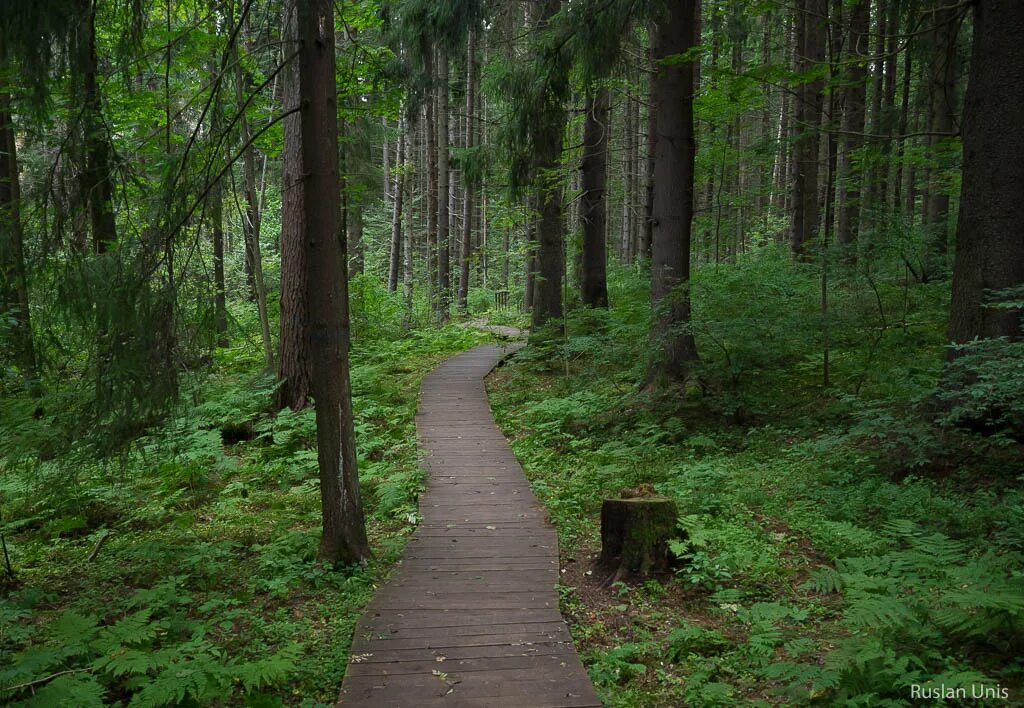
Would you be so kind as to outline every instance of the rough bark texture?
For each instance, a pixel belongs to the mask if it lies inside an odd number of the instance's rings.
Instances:
[[[982,303],[987,293],[1021,285],[1024,281],[1024,239],[1021,231],[1024,220],[1024,132],[1020,124],[1024,112],[1024,92],[1004,90],[1024,76],[1024,4],[1016,0],[979,0],[975,6],[974,42],[965,105],[963,132],[963,177],[954,268],[949,339],[960,344],[976,337],[998,337],[1021,338],[1021,311],[989,308]]]
[[[925,172],[925,191],[923,207],[923,223],[930,235],[932,258],[938,262],[926,263],[929,274],[944,267],[947,252],[948,232],[949,195],[942,183],[940,168],[944,163],[942,145],[953,134],[956,121],[956,66],[959,13],[957,8],[944,0],[937,0],[934,9],[924,21],[932,27],[927,36],[930,54],[928,73],[928,126],[927,151],[930,162]]]
[[[282,179],[282,207],[280,249],[281,253],[279,359],[278,377],[281,383],[277,392],[277,408],[289,407],[297,411],[309,405],[311,364],[307,349],[306,330],[308,315],[305,242],[304,191],[302,156],[302,125],[300,115],[296,113],[284,118],[284,141]],[[297,62],[284,68],[282,102],[286,110],[299,105],[299,80]],[[285,32],[286,54],[297,48],[297,31],[296,0],[287,0],[285,12]]]
[[[679,536],[677,528],[678,512],[674,503],[669,499],[660,497],[638,497],[640,498],[608,499],[603,501],[601,512],[601,534],[602,548],[598,563],[610,576],[612,582],[625,576],[646,576],[667,571],[670,564],[669,540]]]
[[[437,226],[438,230],[438,282],[437,315],[439,322],[446,322],[450,315],[451,284],[450,279],[450,216],[449,192],[451,176],[449,154],[449,65],[447,49],[440,47],[437,52],[437,124],[438,198]]]
[[[648,65],[649,63],[647,100],[645,180],[645,206],[639,246],[640,254],[646,259],[650,259],[653,227],[653,203],[655,160],[655,154],[657,138],[656,127],[657,107],[654,82],[657,68],[654,64],[653,59],[657,51],[655,33],[652,26],[649,31]],[[695,91],[699,91],[699,77],[695,76]]]
[[[582,249],[581,295],[583,303],[593,307],[608,307],[605,234],[607,207],[606,193],[609,132],[608,120],[610,103],[610,91],[602,86],[587,98],[586,114],[583,139],[583,154],[581,164],[581,222],[583,238]]]
[[[83,96],[82,119],[85,148],[85,166],[80,177],[81,191],[88,203],[94,253],[105,253],[117,239],[116,225],[113,207],[113,183],[111,179],[110,149],[102,116],[100,95],[97,83],[98,65],[95,42],[95,7],[91,0],[82,0],[87,20],[79,30],[85,34],[77,38],[78,52],[78,69],[81,74],[83,83]]]
[[[536,246],[532,306],[532,325],[534,330],[541,328],[548,320],[562,318],[563,236],[563,211],[561,181],[553,175],[560,165],[567,114],[561,97],[564,87],[560,85],[567,80],[564,76],[553,76],[548,79],[554,83],[545,94],[542,106],[538,107],[534,140],[534,187],[539,215],[536,231]],[[533,9],[537,30],[542,31],[560,9],[560,0],[540,0]]]
[[[869,42],[869,0],[858,0],[851,9],[846,78],[848,86],[845,92],[845,109],[843,119],[842,149],[840,154],[839,171],[841,177],[839,200],[838,227],[838,242],[847,248],[855,243],[858,233],[858,217],[860,208],[861,174],[859,167],[855,169],[853,154],[863,145],[863,139],[858,135],[864,132],[867,67],[867,62],[870,51]]]
[[[436,96],[432,94],[426,101],[424,128],[426,134],[427,190],[427,266],[428,298],[431,302],[434,312],[438,311],[437,299],[439,295],[437,287],[438,277],[438,235],[439,183]],[[434,51],[430,49],[427,70],[428,80],[434,81]]]
[[[626,263],[632,262],[633,256],[632,248],[633,238],[633,205],[634,199],[632,173],[632,166],[636,153],[636,127],[634,119],[633,102],[627,92],[623,102],[623,127],[624,147],[621,164],[621,174],[623,198],[621,213],[619,245],[619,257],[621,262]]]
[[[309,349],[313,363],[312,393],[315,400],[319,471],[323,516],[323,533],[318,556],[327,562],[349,564],[362,562],[370,557],[359,491],[348,360],[349,332],[345,237],[340,224],[340,182],[339,178],[333,6],[332,0],[299,0],[300,78],[302,153],[305,178],[304,202],[309,322]]]
[[[794,148],[793,210],[791,236],[791,249],[798,258],[808,257],[807,247],[815,238],[819,226],[820,206],[818,191],[819,175],[820,124],[823,106],[823,79],[817,78],[798,87],[796,99],[796,131],[800,136]],[[797,20],[797,70],[802,73],[823,64],[825,56],[825,31],[828,13],[827,0],[801,0]]]
[[[460,254],[460,271],[458,289],[458,309],[464,313],[467,309],[471,256],[473,247],[472,240],[473,236],[476,194],[472,176],[464,169],[463,174],[464,197],[463,206],[463,227]],[[465,145],[468,150],[473,150],[475,143],[474,115],[476,107],[476,90],[478,65],[476,55],[476,31],[474,27],[469,28],[467,42],[466,73],[466,117]]]
[[[690,270],[690,245],[694,204],[694,164],[695,152],[693,110],[693,65],[690,61],[659,65],[655,80],[655,92],[657,99],[657,138],[655,155],[651,279],[651,300],[654,313],[652,335],[655,353],[651,361],[649,377],[652,384],[667,381],[685,382],[689,362],[698,359],[694,337],[684,329],[690,322],[689,274]],[[657,24],[656,32],[657,60],[684,53],[693,46],[695,0],[670,0]]]
[[[405,185],[405,145],[406,145],[404,116],[400,116],[398,126],[398,140],[395,173],[392,180],[393,202],[389,261],[388,291],[393,292],[397,290],[403,248],[402,239],[402,225]]]
[[[217,346],[226,348],[229,344],[227,333],[227,315],[224,258],[223,201],[223,189],[220,180],[210,188],[210,217],[213,247],[213,259],[215,312],[214,317]]]
[[[31,326],[27,272],[25,261],[20,205],[21,198],[15,134],[12,116],[10,94],[4,91],[0,96],[0,316],[9,317],[11,325],[11,350],[24,378],[34,379],[36,372],[36,359]],[[6,68],[3,41],[0,37],[0,69]]]

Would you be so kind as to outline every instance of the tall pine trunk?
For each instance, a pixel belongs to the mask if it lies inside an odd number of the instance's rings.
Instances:
[[[869,0],[858,0],[851,9],[846,77],[845,107],[842,124],[843,129],[842,146],[839,158],[839,187],[838,242],[849,251],[857,239],[861,189],[861,169],[854,164],[854,155],[862,146],[863,140],[860,134],[864,133],[867,68],[867,62],[870,50],[869,43]]]
[[[447,48],[440,46],[437,52],[437,117],[438,194],[437,213],[438,239],[438,277],[437,318],[440,323],[446,322],[450,315],[451,284],[450,279],[450,235],[451,231],[450,188],[451,175],[449,150],[450,146],[449,131],[450,122],[449,107],[449,61]]]
[[[610,93],[606,87],[594,88],[587,99],[583,139],[583,152],[580,170],[581,194],[582,259],[581,286],[581,296],[583,303],[592,307],[608,307],[606,265],[605,230],[607,214],[607,158],[608,154]]]
[[[285,117],[282,180],[282,206],[280,248],[281,255],[279,357],[278,377],[280,382],[276,397],[277,407],[281,409],[288,407],[298,411],[309,403],[311,371],[310,353],[307,349],[306,332],[308,317],[304,201],[304,187],[302,152],[302,118],[296,113]],[[298,65],[294,60],[284,71],[282,101],[285,110],[290,110],[300,104]],[[284,21],[286,56],[298,48],[296,0],[287,0]]]
[[[241,112],[239,121],[241,128],[244,186],[245,210],[243,217],[243,236],[245,244],[246,264],[252,276],[264,353],[265,365],[268,370],[274,370],[274,355],[267,307],[266,290],[262,266],[262,256],[260,242],[260,220],[255,163],[255,148],[252,144],[252,130],[243,106],[243,75],[236,37],[233,48],[235,68],[235,93],[237,106]]]
[[[426,102],[424,128],[426,135],[425,145],[427,169],[427,196],[426,231],[428,300],[435,315],[440,309],[438,302],[440,295],[437,285],[438,281],[438,240],[439,188],[439,173],[436,87],[433,87],[431,93]],[[427,77],[432,84],[435,79],[435,63],[436,49],[429,49],[428,56]]]
[[[655,155],[657,138],[656,129],[657,109],[654,82],[657,69],[654,63],[653,59],[657,51],[655,32],[652,25],[649,30],[647,106],[646,126],[645,195],[644,219],[642,224],[639,250],[643,258],[650,260],[653,225],[653,206]],[[695,91],[699,91],[699,80],[695,75]]]
[[[398,128],[399,132],[394,174],[392,179],[393,203],[389,263],[388,290],[394,293],[397,289],[403,250],[402,233],[402,224],[406,176],[405,175],[405,148],[406,143],[404,114],[399,119]]]
[[[930,53],[930,62],[928,66],[928,123],[927,150],[928,162],[924,176],[923,224],[929,239],[929,256],[925,264],[927,278],[941,270],[946,263],[948,235],[949,196],[943,183],[941,171],[948,161],[944,154],[944,143],[953,136],[956,117],[956,77],[957,37],[959,26],[959,11],[944,0],[935,0],[935,6],[925,22],[932,24],[927,36]]]
[[[822,115],[824,82],[820,77],[802,84],[797,91],[795,116],[796,122],[795,130],[799,136],[794,147],[794,170],[791,248],[795,256],[802,259],[809,257],[807,249],[817,234],[820,219],[819,182],[820,123]],[[828,13],[827,0],[800,0],[797,19],[797,71],[805,73],[823,64],[825,53],[825,31]]]
[[[10,318],[13,360],[18,366],[24,379],[31,381],[35,379],[37,372],[37,364],[30,317],[28,284],[24,250],[24,235],[21,217],[21,204],[20,183],[16,141],[10,92],[0,92],[0,311]],[[0,71],[7,71],[4,39],[0,36]]]
[[[695,0],[668,0],[657,22],[654,44],[657,48],[655,81],[657,138],[655,152],[655,165],[651,275],[652,335],[654,350],[649,371],[649,382],[655,386],[668,382],[684,383],[689,373],[689,365],[698,358],[695,340],[687,328],[691,318],[689,285],[691,236],[694,205],[694,179],[695,145],[693,109],[693,62],[663,62],[667,58],[685,54],[694,44]]]
[[[554,174],[560,166],[564,134],[567,122],[567,112],[562,98],[565,76],[554,76],[550,80],[560,85],[548,87],[538,109],[534,139],[534,188],[539,215],[536,232],[535,270],[532,304],[532,326],[535,331],[551,320],[562,317],[563,237],[563,211],[561,182]],[[539,0],[535,7],[538,30],[543,32],[548,24],[560,10],[560,0]]]
[[[1020,122],[1024,112],[1024,92],[1004,90],[1024,77],[1024,4],[1014,0],[978,0],[974,7],[974,36],[963,122],[963,177],[954,263],[949,340],[960,344],[978,337],[1004,337],[1021,340],[1022,310],[986,307],[988,293],[1024,285],[1024,238],[1020,237],[1024,216],[1024,132]]]
[[[319,471],[323,518],[323,532],[318,554],[321,559],[334,564],[352,564],[366,561],[370,554],[360,499],[349,372],[349,324],[345,237],[340,222],[340,179],[338,164],[337,99],[336,95],[333,5],[332,0],[298,0],[300,49],[299,76],[301,111],[302,154],[305,182],[303,193],[309,315],[308,341],[313,362],[312,394],[315,402]]]
[[[458,289],[458,308],[462,313],[467,310],[471,255],[473,247],[472,241],[474,224],[474,213],[476,196],[473,175],[464,166],[463,171],[464,199],[463,204],[463,227],[459,262],[460,270]],[[476,106],[477,61],[476,56],[476,30],[471,26],[468,32],[466,64],[466,118],[465,144],[467,151],[471,151],[475,145],[474,124],[474,114]]]

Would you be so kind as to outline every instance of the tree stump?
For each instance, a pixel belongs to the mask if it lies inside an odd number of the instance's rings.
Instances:
[[[677,508],[671,500],[658,496],[604,500],[601,513],[601,531],[602,549],[598,564],[609,573],[609,584],[629,575],[646,576],[667,571],[670,563],[669,540],[681,534],[677,529]]]

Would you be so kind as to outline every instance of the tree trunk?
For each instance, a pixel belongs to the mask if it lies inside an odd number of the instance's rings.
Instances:
[[[537,245],[538,203],[536,194],[531,194],[528,199],[528,221],[524,235],[525,245],[524,264],[525,268],[524,279],[524,311],[532,313],[535,297],[535,291],[537,264]]]
[[[389,267],[388,288],[389,292],[396,292],[397,288],[402,257],[402,225],[405,185],[405,127],[404,116],[400,116],[398,126],[399,132],[394,174],[392,182],[393,196],[392,222],[389,259]]]
[[[581,222],[583,238],[582,249],[581,295],[583,303],[592,307],[608,307],[605,240],[607,164],[609,133],[608,117],[610,105],[610,91],[605,87],[592,89],[592,94],[587,97],[586,115],[583,139],[583,153],[580,170],[581,190]]]
[[[78,37],[79,66],[83,79],[83,106],[82,115],[85,149],[85,168],[80,176],[81,190],[88,202],[94,254],[106,253],[117,240],[117,234],[113,203],[113,184],[109,157],[110,149],[102,119],[101,102],[97,81],[98,65],[95,42],[95,6],[91,0],[82,0],[88,20],[84,25],[85,37]]]
[[[463,173],[464,194],[463,211],[463,228],[460,255],[460,273],[458,289],[458,310],[466,313],[467,306],[472,245],[475,200],[476,198],[472,176],[464,168]],[[474,114],[476,107],[477,62],[476,55],[476,30],[471,26],[468,32],[466,66],[466,137],[465,144],[467,152],[472,150],[475,144],[474,125]]]
[[[438,281],[437,316],[439,324],[446,322],[450,316],[450,300],[451,294],[450,271],[450,182],[451,178],[449,154],[449,71],[448,50],[442,46],[438,48],[437,98],[438,177],[439,181],[438,208],[437,222],[438,226]]]
[[[560,165],[567,114],[559,87],[552,86],[546,91],[538,110],[534,142],[535,175],[533,188],[537,195],[539,218],[537,227],[536,272],[534,284],[532,319],[533,331],[538,330],[551,319],[562,318],[563,234],[563,211],[561,183],[554,174]],[[560,0],[539,0],[534,10],[538,19],[538,31],[545,31],[545,27],[560,10]],[[561,83],[566,77],[552,77],[550,81]]]
[[[909,116],[911,97],[910,91],[913,74],[912,52],[909,43],[904,52],[904,66],[902,80],[900,109],[897,130],[899,136],[896,159],[895,180],[893,203],[894,213],[898,215],[903,207],[904,176],[907,172],[908,168],[904,161],[908,139],[904,137],[907,133],[909,125]],[[911,2],[910,11],[914,10],[914,3]]]
[[[212,228],[215,311],[215,332],[217,340],[217,346],[222,347],[230,346],[227,334],[227,317],[224,254],[223,205],[223,187],[219,179],[210,189],[210,220]]]
[[[252,144],[252,130],[246,114],[242,109],[239,122],[241,127],[241,138],[244,145],[243,153],[244,191],[246,207],[243,217],[243,234],[245,245],[246,262],[252,275],[265,359],[265,365],[268,370],[274,371],[274,355],[267,307],[266,290],[263,274],[260,240],[260,215],[258,205],[256,173],[255,168],[255,148]],[[240,108],[243,104],[243,77],[236,37],[233,48],[235,67],[235,83],[236,103]]]
[[[345,236],[340,227],[340,191],[335,70],[333,3],[329,0],[298,0],[300,48],[299,62],[302,150],[305,184],[303,193],[309,314],[308,342],[314,366],[311,389],[315,402],[319,470],[323,517],[323,532],[318,557],[333,564],[351,564],[367,561],[370,553],[360,501],[348,360],[349,332]]]
[[[436,87],[434,87],[426,101],[426,112],[424,126],[426,137],[425,146],[428,178],[427,193],[427,267],[428,299],[431,310],[435,314],[440,310],[437,301],[439,294],[437,286],[438,280],[438,224],[439,202],[439,180],[438,157]],[[429,56],[427,71],[428,80],[433,84],[435,77],[434,69],[436,50],[432,49],[427,51]]]
[[[796,129],[800,135],[795,146],[795,174],[793,198],[793,218],[791,236],[791,249],[797,258],[804,259],[808,257],[807,247],[814,239],[818,230],[820,214],[818,189],[819,181],[820,122],[822,117],[824,81],[817,78],[799,87],[796,102]],[[825,49],[825,29],[827,21],[827,0],[801,0],[797,19],[798,71],[803,74],[824,62]]]
[[[667,65],[660,64],[665,58],[683,54],[694,45],[694,17],[696,0],[669,0],[657,24],[655,35],[657,73],[655,79],[657,139],[655,161],[651,287],[654,351],[649,372],[649,381],[656,386],[668,381],[684,383],[688,375],[689,364],[698,358],[695,340],[687,329],[691,318],[689,286],[690,248],[694,202],[694,166],[695,150],[693,108],[693,62],[673,62]]]
[[[963,178],[954,264],[949,339],[960,344],[976,338],[1005,337],[1019,340],[1022,336],[1021,310],[985,307],[988,293],[1024,285],[1024,239],[1020,236],[1024,217],[1024,134],[1020,121],[1024,111],[1024,92],[1004,90],[1024,76],[1024,4],[1014,0],[978,0],[974,8],[974,37],[963,123]]]
[[[0,92],[0,312],[11,318],[11,341],[14,361],[19,366],[23,379],[33,382],[37,373],[37,365],[31,325],[28,284],[24,252],[24,234],[21,219],[20,180],[10,92]],[[0,36],[0,70],[8,70],[3,40]]]
[[[864,133],[867,66],[870,51],[869,42],[869,0],[859,0],[851,7],[849,40],[845,79],[846,85],[842,145],[839,165],[840,183],[838,225],[838,243],[850,252],[857,239],[861,188],[861,169],[854,164],[853,154],[862,147],[863,141],[859,134]]]
[[[279,410],[288,407],[297,411],[309,405],[311,364],[306,344],[306,330],[308,317],[304,203],[304,185],[302,155],[302,125],[300,114],[291,114],[284,119],[284,142],[282,176],[282,206],[280,248],[281,255],[279,357],[278,376],[280,383],[276,396],[276,405]],[[284,68],[282,103],[286,111],[300,104],[298,67],[294,62]],[[284,12],[286,55],[298,47],[296,0],[287,0]]]
[[[651,256],[651,247],[653,227],[653,202],[655,159],[655,152],[657,139],[656,128],[657,109],[654,82],[657,69],[653,62],[653,58],[657,52],[655,32],[653,26],[649,30],[647,107],[646,138],[645,188],[645,203],[644,216],[641,233],[640,250],[641,254],[645,259],[649,260]],[[695,76],[695,92],[699,90],[699,78]]]
[[[636,142],[636,128],[634,120],[633,102],[627,91],[624,96],[623,111],[623,126],[625,145],[622,160],[622,188],[623,192],[622,215],[620,227],[620,262],[629,264],[633,259],[632,239],[633,227],[632,210],[634,197],[633,192],[632,166],[635,158]]]
[[[928,73],[928,107],[929,127],[927,141],[928,164],[925,173],[923,224],[930,242],[930,259],[926,265],[928,277],[945,267],[948,248],[948,228],[949,196],[943,184],[941,170],[948,161],[943,154],[943,145],[954,133],[956,114],[956,78],[957,36],[960,22],[958,10],[943,0],[935,0],[936,7],[924,21],[933,25],[928,35],[930,54]]]

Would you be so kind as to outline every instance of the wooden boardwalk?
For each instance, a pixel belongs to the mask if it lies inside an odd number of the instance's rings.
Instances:
[[[417,421],[418,439],[428,479],[420,500],[421,522],[391,580],[381,588],[356,627],[349,664],[340,696],[340,704],[366,706],[470,706],[577,707],[601,705],[580,661],[559,610],[555,585],[559,576],[557,540],[512,451],[491,417],[483,379],[505,354],[501,347],[485,344],[448,360],[424,378]]]

